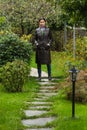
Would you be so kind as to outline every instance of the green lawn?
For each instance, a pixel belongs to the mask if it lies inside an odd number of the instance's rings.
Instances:
[[[56,115],[56,120],[52,123],[52,127],[53,126],[56,128],[53,130],[87,130],[87,104],[83,104],[75,103],[75,118],[72,118],[72,103],[73,102],[69,101],[66,100],[64,94],[62,97],[62,94],[58,94],[57,96],[49,100],[53,101],[53,105],[51,111],[51,115]]]
[[[0,87],[0,130],[24,130],[22,124],[21,125],[21,120],[24,117],[23,110],[27,108],[26,101],[32,101],[35,96],[37,96],[34,94],[38,91],[39,87],[39,86],[34,78],[30,78],[30,80],[24,85],[24,89],[23,92],[19,93],[9,93],[5,92],[1,84]],[[76,103],[76,111],[75,116],[76,114],[76,119],[72,119],[72,103],[71,101],[67,101],[65,97],[66,97],[64,93],[60,93],[63,91],[61,90],[60,89],[57,96],[50,99],[53,103],[51,111],[48,113],[51,115],[56,115],[56,118],[54,122],[49,125],[56,127],[55,128],[54,130],[87,130],[87,104],[82,104]],[[51,52],[52,58],[52,76],[56,76],[60,77],[62,83],[65,76],[66,77],[68,73],[68,67],[66,66],[66,62],[71,60],[71,56],[67,56],[65,52]],[[31,65],[31,67],[35,67],[36,69],[35,58],[35,54],[33,54]],[[42,70],[47,71],[46,66],[42,66]],[[58,82],[57,83],[59,86]]]
[[[25,102],[28,101],[33,100],[31,99],[35,96],[35,92],[38,91],[39,86],[38,85],[32,77],[28,82],[28,83],[25,84],[23,92],[19,93],[8,93],[4,91],[1,85],[0,86],[0,130],[22,130],[23,128],[22,124],[21,123],[21,119],[22,119],[24,115],[23,114],[23,109],[25,109],[27,107]]]

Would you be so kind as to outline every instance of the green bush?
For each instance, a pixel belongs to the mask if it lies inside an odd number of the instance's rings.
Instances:
[[[2,77],[3,67],[0,67],[0,84],[2,81]]]
[[[76,56],[77,58],[87,60],[87,37],[82,38],[84,39],[80,38],[77,38],[76,41]],[[73,40],[72,38],[66,46],[67,52],[71,53],[72,55],[73,53]]]
[[[61,51],[63,50],[63,31],[52,31],[53,42],[52,45],[52,50]]]
[[[80,82],[75,88],[75,100],[76,102],[87,103],[87,84],[84,84]],[[67,92],[67,98],[68,100],[72,100],[72,89],[69,89]]]
[[[4,32],[6,33],[1,33],[0,36],[0,51],[1,49],[0,54],[0,65],[4,65],[8,62],[11,62],[15,60],[16,59],[20,59],[29,63],[31,59],[32,49],[32,45],[28,42],[21,40],[16,34],[12,33]]]
[[[2,79],[2,83],[5,88],[8,92],[21,92],[24,84],[27,79],[28,79],[29,71],[29,67],[27,63],[21,60],[16,60],[12,62],[8,62],[4,67],[3,65]]]

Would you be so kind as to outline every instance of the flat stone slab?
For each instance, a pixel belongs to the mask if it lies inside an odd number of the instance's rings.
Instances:
[[[40,101],[43,102],[47,99],[45,98],[38,97],[33,99],[36,101]]]
[[[41,78],[41,82],[45,81],[43,82],[49,82],[48,78]]]
[[[47,82],[39,82],[40,85],[53,85],[56,84],[50,81],[45,81]]]
[[[47,90],[43,89],[38,91],[41,93],[51,93],[54,92],[55,93],[59,90]]]
[[[53,128],[38,128],[36,129],[25,129],[28,130],[53,130]]]
[[[43,114],[47,112],[47,111],[34,110],[25,110],[24,112],[26,116],[30,117],[34,116],[38,116]]]
[[[40,89],[45,90],[43,89],[47,90],[51,90],[55,89],[55,86],[41,86]]]
[[[31,76],[38,77],[38,75],[37,68],[31,68],[30,75]],[[46,72],[42,71],[42,77],[47,77],[48,75]]]
[[[37,95],[39,96],[37,97],[42,99],[42,102],[47,100],[48,98],[49,100],[49,97],[41,95]],[[39,101],[41,101],[40,99]]]
[[[22,120],[23,125],[26,126],[30,127],[33,126],[39,126],[43,127],[44,126],[48,123],[52,122],[55,118],[53,117],[44,117],[46,118],[42,118],[30,119]]]
[[[48,102],[40,102],[42,101],[38,102],[40,101],[36,101],[34,102],[27,102],[27,103],[35,105],[48,105],[46,104],[50,105],[52,103]]]
[[[30,109],[49,109],[51,107],[49,106],[34,106],[30,107]]]
[[[38,93],[39,96],[43,96],[41,95],[49,97],[57,95],[57,93],[55,91],[54,93],[50,92],[48,93]]]

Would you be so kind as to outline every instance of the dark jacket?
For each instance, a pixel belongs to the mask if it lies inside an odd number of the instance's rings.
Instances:
[[[41,28],[37,28],[35,34],[35,38],[36,52],[36,63],[39,64],[50,64],[51,63],[51,59],[50,48],[52,41],[52,36],[51,32],[49,28],[45,27],[42,31]]]

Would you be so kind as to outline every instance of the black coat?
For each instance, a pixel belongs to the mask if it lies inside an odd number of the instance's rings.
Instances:
[[[35,38],[36,52],[36,63],[39,64],[50,64],[51,63],[51,59],[50,48],[52,41],[52,35],[50,29],[45,27],[42,32],[41,28],[37,28],[35,34]]]

